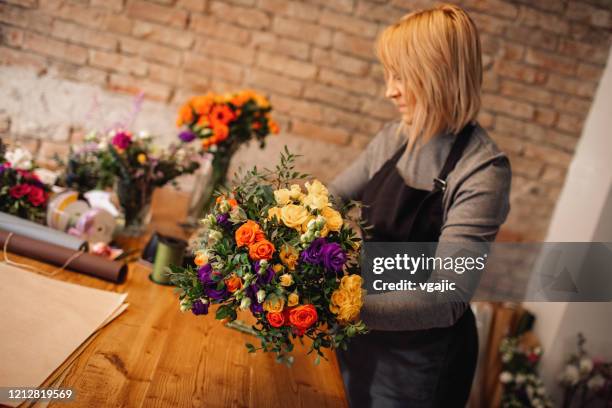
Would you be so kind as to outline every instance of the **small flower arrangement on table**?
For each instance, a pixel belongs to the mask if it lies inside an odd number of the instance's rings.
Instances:
[[[182,143],[192,143],[197,140],[200,145],[202,153],[212,155],[212,170],[207,189],[199,190],[199,196],[194,198],[193,208],[189,216],[197,218],[210,209],[213,203],[213,194],[215,190],[226,183],[228,169],[232,156],[242,144],[251,140],[258,140],[261,149],[265,146],[266,138],[271,134],[278,134],[279,126],[271,117],[272,108],[267,98],[251,90],[245,90],[240,92],[228,94],[219,94],[211,93],[193,97],[179,109],[176,125],[182,129],[178,136]]]
[[[250,353],[259,350],[276,353],[278,361],[290,362],[295,340],[311,339],[310,352],[316,351],[318,363],[324,348],[345,348],[349,339],[368,330],[358,317],[363,299],[362,280],[358,273],[360,240],[348,225],[346,213],[355,203],[350,203],[339,210],[333,202],[326,187],[317,180],[305,182],[305,190],[294,182],[304,180],[306,176],[293,171],[294,156],[285,150],[275,171],[254,169],[248,172],[237,182],[232,191],[225,191],[217,197],[211,212],[202,222],[203,230],[198,240],[194,267],[185,268],[173,267],[172,280],[181,290],[180,309],[199,315],[208,314],[210,306],[216,305],[216,319],[234,321],[241,310],[250,312],[256,320],[253,330],[261,342],[261,347],[247,344]]]
[[[165,149],[159,149],[154,145],[152,136],[144,132],[135,135],[127,130],[119,128],[102,135],[93,132],[87,136],[85,145],[71,152],[64,177],[67,185],[79,190],[114,186],[120,204],[123,210],[125,221],[123,233],[127,235],[137,235],[142,233],[147,223],[152,196],[154,189],[174,182],[178,176],[193,173],[199,166],[193,150],[184,146],[172,145]]]
[[[30,153],[24,149],[18,148],[8,152],[0,139],[0,211],[37,222],[43,223],[50,192],[50,187],[42,181],[36,173],[37,169]]]

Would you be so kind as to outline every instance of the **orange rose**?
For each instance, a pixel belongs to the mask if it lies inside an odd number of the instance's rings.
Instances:
[[[266,317],[268,321],[272,327],[280,327],[284,325],[285,323],[285,317],[283,313],[281,312],[266,312]]]
[[[181,126],[184,124],[191,124],[194,118],[193,117],[193,113],[192,109],[190,105],[184,105],[180,108],[178,117],[176,122],[177,126]]]
[[[227,198],[223,195],[216,197],[216,204],[217,204],[221,203],[224,198],[232,208],[238,205],[237,200],[233,198]]]
[[[242,288],[242,279],[236,275],[232,275],[231,277],[225,279],[225,284],[227,288],[227,289],[230,293],[234,293],[238,289]]]
[[[228,138],[229,134],[229,127],[221,122],[218,122],[213,124],[212,130],[215,137],[218,141],[223,141]]]
[[[251,220],[248,220],[238,228],[235,233],[235,239],[238,247],[244,246],[248,246],[252,244],[265,238],[263,232],[260,227],[257,223]]]
[[[275,248],[271,242],[266,239],[261,240],[257,241],[249,246],[249,257],[253,260],[259,260],[264,259],[268,260],[272,258]]]
[[[303,305],[292,308],[289,312],[289,321],[299,335],[301,335],[309,328],[318,321],[318,316],[315,307],[311,304],[306,304],[308,305]]]

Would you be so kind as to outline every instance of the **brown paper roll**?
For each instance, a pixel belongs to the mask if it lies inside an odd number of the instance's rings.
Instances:
[[[59,266],[64,265],[68,259],[78,253],[77,251],[48,243],[25,237],[17,234],[13,234],[10,239],[8,244],[7,251],[43,262]],[[69,263],[67,268],[77,272],[82,273],[103,279],[111,282],[120,283],[124,281],[127,273],[127,265],[121,262],[109,260],[99,256],[83,253]],[[4,247],[4,245],[10,233],[4,230],[0,230],[0,252]]]

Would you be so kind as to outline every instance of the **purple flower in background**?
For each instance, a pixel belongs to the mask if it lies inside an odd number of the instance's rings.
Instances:
[[[208,297],[213,300],[223,300],[227,298],[228,292],[226,288],[220,289],[221,290],[216,289],[217,284],[213,282],[213,283],[204,287],[203,291],[204,295]]]
[[[347,255],[339,243],[334,242],[323,245],[321,252],[322,258],[322,262],[325,268],[329,270],[333,271],[337,273],[341,271],[347,259]]]
[[[308,248],[302,252],[301,257],[303,261],[310,264],[317,265],[321,263],[322,259],[322,250],[324,245],[326,245],[326,240],[323,238],[314,239]]]
[[[262,313],[263,313],[264,309],[263,308],[263,304],[259,303],[255,300],[255,302],[251,302],[250,309],[253,314]]]
[[[191,142],[196,138],[196,134],[192,132],[189,130],[185,130],[181,132],[180,132],[178,136],[181,141],[187,143]]]
[[[0,174],[2,174],[4,172],[5,168],[4,164],[0,164]]]
[[[216,216],[216,220],[217,224],[221,225],[224,229],[230,229],[232,225],[231,221],[229,219],[229,214],[227,213],[221,213],[223,214],[219,214]]]
[[[194,302],[193,301],[191,312],[195,315],[200,315],[204,314],[204,315],[208,314],[209,303],[204,304],[200,299],[199,299]]]
[[[197,271],[199,280],[200,280],[203,285],[207,285],[213,283],[211,276],[212,271],[212,267],[211,265],[207,263],[207,264],[201,266]]]
[[[114,146],[119,149],[126,149],[132,142],[132,138],[130,133],[125,131],[120,131],[115,134],[115,135],[111,141]]]

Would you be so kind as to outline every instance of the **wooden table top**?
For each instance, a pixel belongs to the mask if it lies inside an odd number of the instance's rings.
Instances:
[[[151,268],[136,262],[130,264],[126,282],[122,284],[114,284],[68,270],[60,273],[53,278],[90,287],[128,294],[129,308],[101,331],[76,360],[61,384],[61,388],[73,388],[76,392],[76,399],[68,404],[72,407],[131,406],[269,407],[347,407],[342,382],[334,353],[327,353],[328,361],[322,360],[319,366],[314,365],[312,356],[306,356],[303,348],[297,345],[294,352],[295,362],[291,368],[275,362],[274,355],[260,353],[248,354],[245,346],[247,342],[258,343],[254,337],[226,328],[211,315],[204,317],[179,312],[178,297],[173,288],[154,284],[147,278]],[[163,188],[154,195],[152,228],[179,235],[183,231],[176,225],[177,215],[186,213],[187,197]],[[50,272],[56,267],[13,255],[10,258]],[[144,246],[147,236],[130,241],[130,245]],[[51,406],[66,406],[65,403],[50,403]]]

